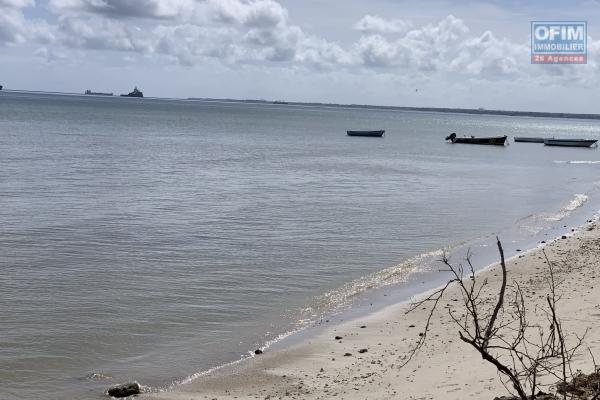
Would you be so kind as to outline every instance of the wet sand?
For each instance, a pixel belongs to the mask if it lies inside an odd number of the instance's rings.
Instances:
[[[508,393],[501,383],[494,367],[482,360],[478,353],[459,339],[457,328],[449,316],[446,307],[458,307],[460,294],[455,286],[450,288],[433,320],[426,344],[406,366],[400,368],[406,354],[418,339],[428,315],[428,309],[419,308],[406,316],[407,304],[397,304],[362,318],[331,325],[318,335],[288,349],[263,353],[242,366],[225,368],[167,392],[142,395],[142,399],[322,399],[330,398],[359,399],[489,399]],[[581,356],[576,358],[574,368],[592,373],[593,362],[587,350],[588,346],[600,361],[600,224],[592,223],[571,234],[565,239],[557,239],[543,247],[550,261],[554,264],[556,279],[562,282],[557,290],[563,297],[558,304],[558,312],[563,322],[563,331],[581,334],[589,328]],[[548,268],[541,249],[536,249],[513,258],[507,262],[509,284],[516,281],[521,285],[532,320],[542,317],[533,315],[536,306],[546,306]],[[501,283],[501,272],[498,264],[478,273],[478,280],[488,279],[489,284],[482,294],[493,300]],[[455,264],[463,260],[454,259]]]

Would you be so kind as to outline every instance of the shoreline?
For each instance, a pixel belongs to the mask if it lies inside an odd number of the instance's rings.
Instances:
[[[293,345],[275,350],[267,349],[263,355],[240,360],[199,374],[188,383],[177,385],[167,391],[144,394],[142,398],[152,399],[257,398],[328,398],[334,396],[345,398],[387,398],[400,394],[405,398],[479,398],[483,393],[490,398],[507,394],[497,377],[496,369],[484,363],[476,352],[459,341],[456,329],[438,329],[451,323],[446,315],[436,316],[427,344],[408,365],[398,370],[399,363],[421,331],[425,312],[421,309],[405,317],[404,312],[414,298],[422,298],[435,288],[407,300],[350,320],[331,323]],[[565,282],[557,291],[561,293],[578,293],[573,297],[566,297],[558,308],[571,311],[561,313],[567,331],[573,331],[573,316],[584,321],[590,321],[590,309],[583,306],[600,297],[600,286],[594,290],[593,281],[587,278],[586,283],[590,290],[587,296],[582,293],[584,286],[574,281],[578,272],[593,278],[600,273],[600,261],[591,256],[600,256],[600,238],[599,221],[595,218],[567,235],[567,239],[556,238],[506,259],[510,281],[517,280],[533,293],[544,291],[540,284],[545,275],[538,272],[544,267],[540,260],[542,249],[546,250]],[[493,263],[477,271],[478,279],[488,279],[492,288],[498,281],[498,263]],[[600,348],[600,329],[592,329],[585,342],[597,355]],[[567,270],[557,265],[567,253],[572,253],[576,267]],[[593,366],[584,351],[583,358],[576,363],[585,372]],[[528,294],[528,300],[534,305],[546,297]],[[343,340],[335,340],[335,336],[341,336]],[[452,289],[449,296],[457,293]]]

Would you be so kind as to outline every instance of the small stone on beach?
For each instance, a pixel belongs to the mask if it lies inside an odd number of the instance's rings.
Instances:
[[[134,382],[133,383],[129,383],[115,386],[108,389],[107,394],[110,396],[117,398],[121,398],[130,396],[135,395],[140,393],[140,387],[138,383]]]
[[[257,349],[253,352],[257,355],[263,354],[263,351],[259,349]]]

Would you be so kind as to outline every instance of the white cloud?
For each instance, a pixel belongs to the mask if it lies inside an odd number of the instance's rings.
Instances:
[[[250,27],[266,28],[278,26],[287,23],[288,13],[279,3],[273,0],[254,0],[250,1],[230,0],[208,0],[203,12],[208,14],[208,18],[214,21],[228,24],[233,23]]]
[[[153,31],[156,45],[154,47],[157,53],[174,56],[182,65],[192,65],[201,63],[203,58],[212,58],[219,59],[229,65],[252,63],[298,64],[316,67],[320,69],[342,64],[349,64],[349,55],[338,45],[314,36],[306,35],[298,26],[279,25],[271,29],[255,28],[241,30],[237,27],[228,26],[214,27],[200,27],[196,25],[186,24],[178,26],[160,26]]]
[[[453,57],[463,41],[468,40],[468,29],[462,20],[450,15],[435,25],[430,24],[418,29],[411,30],[402,37],[392,40],[378,34],[364,36],[355,44],[355,51],[364,65],[377,68],[388,67],[400,67],[411,70],[416,73],[444,69],[449,57]]]
[[[207,0],[198,2],[190,0],[50,0],[50,8],[61,15],[58,28],[65,46],[98,50],[108,49],[137,52],[153,52],[173,57],[181,64],[192,65],[201,62],[203,57],[221,58],[230,63],[239,63],[264,61],[277,62],[294,62],[299,44],[305,36],[300,27],[289,24],[287,10],[274,0]],[[148,30],[148,24],[140,20],[139,26],[145,26],[146,42],[140,44],[130,28],[131,22],[126,18],[159,19],[163,21],[159,27]]]
[[[21,9],[36,4],[31,0],[0,0],[0,45],[18,45],[29,41],[38,47],[37,55],[51,61],[70,51],[117,51],[156,57],[187,66],[203,65],[208,59],[233,68],[250,64],[266,69],[278,66],[331,71],[346,70],[356,74],[375,73],[422,79],[442,75],[454,81],[473,79],[495,81],[512,79],[534,79],[541,82],[553,81],[558,75],[575,82],[590,81],[600,67],[600,42],[589,41],[590,57],[588,66],[531,66],[527,41],[515,43],[488,32],[474,35],[462,19],[449,15],[438,22],[416,27],[401,19],[387,19],[368,13],[353,26],[362,34],[355,42],[343,45],[306,32],[290,18],[288,10],[274,0],[49,0],[50,9],[56,14],[58,23],[51,25],[47,21],[26,19]]]
[[[399,19],[386,19],[378,16],[366,15],[354,25],[354,29],[366,33],[378,33],[382,34],[395,33],[405,33],[411,26],[410,22]]]
[[[487,31],[480,37],[467,39],[458,46],[457,51],[457,55],[448,63],[448,70],[490,80],[498,80],[508,78],[515,78],[525,73],[524,68],[530,61],[528,57],[528,48],[524,45],[520,45],[508,42],[507,40],[498,40],[491,32]]]
[[[437,59],[443,59],[449,53],[454,52],[461,42],[468,39],[469,29],[462,20],[451,15],[445,18],[435,25],[429,24],[419,29],[409,31],[401,41],[407,47],[412,49],[433,61]]]
[[[54,40],[52,32],[52,28],[46,21],[40,20],[27,20],[22,11],[17,8],[0,8],[0,46],[5,45],[16,45],[24,43],[27,41],[34,41],[42,43],[48,43]]]
[[[296,56],[296,60],[299,64],[320,69],[330,69],[336,67],[343,67],[355,64],[354,56],[349,52],[345,50],[338,44],[313,36],[304,36],[298,45],[298,50]]]
[[[0,9],[0,44],[15,44],[24,43],[26,36],[24,16],[20,11],[12,9]]]
[[[196,6],[195,0],[50,0],[49,5],[51,9],[58,13],[71,12],[81,12],[104,15],[113,18],[126,18],[130,17],[147,18],[159,18],[170,19],[179,17],[188,14],[194,10]]]
[[[224,27],[204,27],[188,24],[173,26],[167,26],[163,25],[159,26],[153,30],[151,35],[154,45],[153,44],[154,51],[158,54],[169,56],[178,61],[181,65],[191,66],[200,63],[203,57],[216,58],[226,61],[229,60],[237,60],[240,56],[240,50],[231,39],[235,36],[235,31],[230,28]]]
[[[121,23],[97,17],[91,17],[77,18],[68,16],[59,18],[58,30],[60,41],[64,44],[69,47],[97,50],[110,50],[140,52],[151,52],[152,48],[150,42],[144,38],[142,33]]]
[[[374,35],[364,36],[357,43],[355,49],[362,63],[367,66],[378,67],[385,67],[399,65],[400,41],[390,41],[378,34]]]
[[[49,0],[50,9],[60,15],[78,13],[82,13],[99,15],[114,19],[140,18],[147,19],[159,19],[193,23],[204,25],[211,22],[222,24],[234,24],[261,28],[277,26],[286,23],[288,16],[287,10],[274,0]],[[1,1],[27,1],[25,0],[0,0]]]

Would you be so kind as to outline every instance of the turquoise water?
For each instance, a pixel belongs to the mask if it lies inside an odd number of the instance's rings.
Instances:
[[[582,137],[600,138],[600,123],[594,121],[466,115],[335,108],[0,93],[0,397],[8,399],[99,398],[109,385],[131,379],[158,389],[197,372],[237,359],[288,331],[348,305],[362,290],[394,282],[400,291],[415,283],[404,276],[420,269],[418,255],[502,233],[509,235],[508,250],[534,242],[539,235],[570,223],[581,222],[600,209],[598,191],[600,153],[595,149],[549,148],[533,144],[511,144],[507,147],[452,145],[442,140],[450,132],[479,135]],[[383,139],[346,137],[345,129],[387,129]]]

